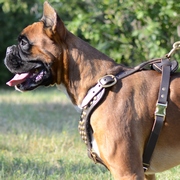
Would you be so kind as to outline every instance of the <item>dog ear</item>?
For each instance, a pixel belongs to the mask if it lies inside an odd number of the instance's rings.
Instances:
[[[54,9],[54,8],[50,6],[50,4],[46,1],[44,2],[43,13],[43,18],[42,16],[41,20],[44,24],[44,28],[47,30],[50,30],[53,34],[57,34],[61,35],[61,38],[65,37],[65,31],[66,29],[63,22],[62,21],[55,10]]]

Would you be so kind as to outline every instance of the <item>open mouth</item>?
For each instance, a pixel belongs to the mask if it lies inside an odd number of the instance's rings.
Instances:
[[[50,83],[49,84],[50,77],[50,73],[43,67],[38,67],[33,69],[28,72],[16,74],[11,80],[6,83],[7,85],[11,86],[15,86],[16,89],[20,91],[24,91],[31,90],[41,85],[49,85]]]

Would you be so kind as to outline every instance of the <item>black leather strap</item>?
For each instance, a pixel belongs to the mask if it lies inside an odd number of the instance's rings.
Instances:
[[[104,77],[100,78],[98,82],[94,87],[89,90],[80,107],[82,108],[87,105],[96,94],[97,94],[104,88],[113,86],[117,81],[117,79],[122,79],[134,73],[143,69],[148,65],[153,65],[155,63],[159,63],[161,62],[161,58],[157,58],[159,59],[154,59],[144,62],[137,66],[133,68],[130,68],[126,71],[121,72],[118,74],[114,76],[115,75],[105,75]]]
[[[149,167],[150,165],[150,161],[154,150],[159,136],[161,130],[165,119],[166,114],[167,102],[168,94],[169,90],[170,74],[170,68],[171,64],[169,61],[169,59],[163,59],[162,74],[162,78],[159,92],[157,104],[156,103],[155,120],[153,126],[152,131],[150,135],[149,139],[145,148],[143,156],[143,167],[145,172]]]
[[[154,63],[152,66],[152,70],[153,69],[161,73],[162,73],[162,67],[164,63],[164,62],[161,61],[161,62]],[[178,62],[175,60],[171,60],[170,63],[171,63],[170,67],[171,69],[171,73],[174,73],[178,68]]]
[[[115,76],[113,75],[107,75],[99,79],[98,83],[92,88],[89,90],[81,105],[82,110],[80,124],[79,126],[80,134],[82,134],[82,138],[85,142],[88,148],[88,153],[90,158],[94,160],[94,162],[98,162],[104,165],[105,165],[95,152],[92,151],[91,142],[91,133],[92,133],[90,124],[90,120],[91,114],[92,114],[94,109],[103,96],[106,88],[112,86],[116,83],[118,79],[122,79],[138,71],[143,69],[148,65],[152,65],[155,63],[161,63],[160,65],[162,68],[162,76],[160,88],[158,98],[157,105],[156,103],[155,119],[151,133],[143,154],[143,167],[145,172],[149,167],[151,158],[154,150],[161,130],[165,119],[166,113],[167,103],[167,99],[169,90],[170,72],[172,68],[172,65],[169,59],[154,59],[149,61],[148,61],[141,64],[137,66],[136,67],[120,73]]]

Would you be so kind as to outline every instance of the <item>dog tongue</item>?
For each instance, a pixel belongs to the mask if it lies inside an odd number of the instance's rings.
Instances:
[[[28,73],[24,73],[20,74],[16,74],[11,80],[6,83],[6,84],[10,86],[14,86],[20,84],[26,80],[26,77],[30,74]]]

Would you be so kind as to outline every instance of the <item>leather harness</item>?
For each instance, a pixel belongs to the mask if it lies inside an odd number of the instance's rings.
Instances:
[[[88,92],[81,105],[82,110],[78,128],[81,136],[86,145],[87,145],[88,155],[95,163],[100,163],[106,166],[97,154],[93,151],[91,142],[92,138],[93,131],[90,124],[90,119],[94,109],[95,109],[100,102],[104,95],[106,90],[116,84],[118,79],[120,80],[134,73],[139,71],[144,70],[147,65],[151,67],[151,69],[155,70],[162,73],[161,83],[160,86],[158,98],[156,106],[155,115],[155,120],[153,125],[152,130],[146,145],[143,156],[143,167],[144,171],[148,170],[153,152],[165,119],[166,115],[167,101],[169,89],[170,78],[170,74],[176,71],[178,67],[177,61],[172,61],[168,58],[163,58],[155,59],[142,63],[134,68],[120,73],[116,75],[107,75],[99,79],[98,83],[92,88]]]

